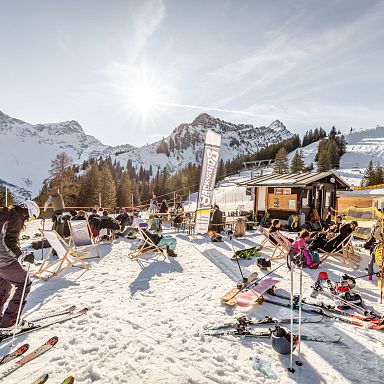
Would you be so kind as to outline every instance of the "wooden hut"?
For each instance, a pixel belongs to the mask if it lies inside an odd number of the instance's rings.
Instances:
[[[329,208],[336,209],[336,195],[337,191],[350,189],[350,185],[335,172],[323,172],[321,173],[302,173],[272,174],[261,176],[239,183],[238,185],[248,187],[254,197],[254,212],[263,211],[268,211],[272,218],[276,218],[286,220],[292,214],[296,212],[304,214],[307,221],[311,212],[316,208],[321,218],[325,218]]]

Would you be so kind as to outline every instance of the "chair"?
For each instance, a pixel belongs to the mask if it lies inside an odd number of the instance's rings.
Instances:
[[[85,259],[90,255],[90,252],[80,252],[74,249],[54,230],[40,230],[40,231],[50,244],[51,248],[47,255],[45,256],[39,270],[32,276],[47,280],[74,265],[79,263],[85,269],[89,269],[89,264],[83,261]],[[59,259],[51,261],[50,258],[54,249]]]
[[[138,258],[148,253],[152,253],[159,254],[165,258],[166,256],[163,251],[166,251],[167,244],[171,249],[175,247],[167,243],[167,237],[161,239],[159,243],[155,244],[153,240],[149,236],[139,224],[137,227],[138,232],[142,239],[137,245],[135,249],[131,253],[130,251],[129,257],[133,260]],[[172,237],[168,239],[173,239]]]
[[[87,220],[75,220],[69,222],[71,237],[70,235],[69,245],[73,245],[76,250],[85,251],[95,249],[99,258],[100,256],[98,249],[98,243],[97,245],[93,236],[91,229]]]
[[[268,232],[264,227],[260,226],[258,228],[259,232],[266,238],[260,243],[259,248],[260,250],[264,246],[268,246],[268,242],[273,249],[273,252],[271,256],[270,260],[278,259],[286,256],[289,252],[291,248],[291,244],[289,240],[278,231],[274,232]]]
[[[320,259],[321,264],[325,262],[329,257],[333,257],[337,259],[347,266],[351,266],[355,268],[357,267],[361,260],[361,258],[355,251],[352,243],[353,231],[343,240],[331,251],[326,251],[320,248],[319,247],[319,251],[323,253]]]

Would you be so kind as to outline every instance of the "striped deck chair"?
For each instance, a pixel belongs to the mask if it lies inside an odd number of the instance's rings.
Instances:
[[[70,230],[71,236],[70,235],[69,245],[74,247],[76,251],[85,251],[95,249],[97,253],[97,257],[101,257],[100,256],[98,248],[98,245],[93,237],[91,229],[87,220],[76,220],[68,222]]]
[[[158,254],[166,258],[167,254],[166,250],[167,246],[173,251],[176,247],[176,239],[170,236],[166,236],[161,239],[157,245],[155,243],[144,229],[139,225],[137,229],[141,239],[134,250],[130,252],[129,256],[132,260],[139,258],[148,253]]]
[[[275,232],[269,233],[264,227],[260,226],[256,229],[264,235],[264,240],[259,244],[260,250],[264,246],[270,246],[273,250],[272,256],[271,256],[270,260],[278,259],[286,256],[289,252],[291,248],[291,244],[289,240],[279,232]]]
[[[34,277],[40,278],[47,280],[72,266],[79,264],[85,269],[89,269],[89,264],[83,261],[85,259],[91,254],[88,252],[80,252],[74,249],[54,230],[40,230],[44,237],[51,245],[51,249],[44,258],[42,263],[38,271],[34,273]],[[58,258],[52,259],[54,257],[52,253],[54,249]]]
[[[340,261],[344,264],[348,266],[352,266],[353,268],[357,268],[361,260],[361,258],[355,251],[352,243],[353,233],[352,233],[349,235],[331,251],[326,251],[320,248],[319,247],[319,251],[323,253],[320,259],[320,263],[324,263],[330,256]]]

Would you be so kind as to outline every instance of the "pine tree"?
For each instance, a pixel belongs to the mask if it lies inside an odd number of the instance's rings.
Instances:
[[[285,148],[281,147],[277,153],[275,158],[273,167],[274,173],[281,174],[288,173],[289,169],[288,159],[287,156],[287,152]]]
[[[332,167],[332,166],[329,153],[326,148],[325,148],[321,150],[318,157],[319,157],[318,164],[318,172],[324,172],[329,171]]]
[[[366,186],[370,186],[375,184],[375,173],[373,163],[373,161],[371,160],[368,165],[365,171],[361,181],[361,186],[366,187]]]
[[[100,180],[100,173],[98,163],[94,162],[89,170],[85,174],[81,179],[80,183],[80,187],[78,199],[78,204],[81,206],[93,206],[99,204]]]
[[[118,207],[126,207],[131,206],[133,192],[134,192],[133,184],[131,180],[130,180],[127,172],[123,172],[118,187],[116,195],[116,202]]]
[[[102,206],[111,208],[115,207],[116,201],[116,189],[114,181],[108,164],[105,164],[102,169],[100,176],[100,190],[101,196]]]
[[[295,173],[305,172],[305,167],[304,156],[302,150],[297,150],[292,160],[290,168],[290,172]]]
[[[331,168],[336,168],[337,170],[340,166],[340,159],[337,145],[335,139],[329,138],[331,139],[328,139],[326,144],[325,149],[328,153],[331,165]]]

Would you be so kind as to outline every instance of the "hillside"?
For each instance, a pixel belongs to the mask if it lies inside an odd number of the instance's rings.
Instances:
[[[347,143],[346,152],[340,159],[340,168],[338,171],[350,184],[355,186],[359,185],[366,167],[371,160],[375,163],[379,162],[383,164],[384,160],[384,126],[377,126],[376,128],[362,129],[356,130],[343,134]],[[300,149],[304,152],[306,166],[313,162],[316,170],[315,156],[318,146],[318,142],[316,142]],[[288,155],[289,161],[291,161],[296,151],[294,151]]]

